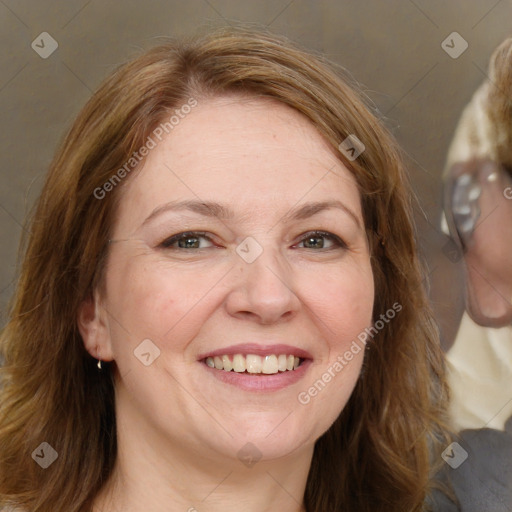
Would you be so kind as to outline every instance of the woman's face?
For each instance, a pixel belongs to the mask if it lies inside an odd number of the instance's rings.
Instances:
[[[106,270],[106,286],[95,336],[102,359],[115,359],[117,414],[124,429],[178,449],[213,457],[241,458],[242,454],[269,459],[283,456],[299,448],[310,450],[315,440],[329,428],[347,402],[359,376],[365,352],[352,343],[371,322],[374,286],[358,190],[354,179],[309,121],[293,110],[273,100],[230,96],[202,101],[151,150],[143,168],[124,183]],[[182,232],[200,232],[175,238]],[[177,207],[185,201],[190,207]]]

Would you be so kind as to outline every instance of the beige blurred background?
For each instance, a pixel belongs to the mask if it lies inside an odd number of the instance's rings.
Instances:
[[[263,0],[259,1],[203,0],[102,1],[98,0],[0,0],[1,45],[4,49],[0,56],[1,165],[0,184],[0,326],[5,323],[8,303],[14,288],[17,260],[17,248],[26,215],[34,202],[55,149],[74,117],[93,91],[114,67],[140,50],[157,43],[161,36],[175,36],[241,21],[269,28],[322,53],[348,69],[374,103],[405,150],[412,182],[419,199],[416,215],[418,235],[432,301],[440,323],[444,346],[448,345],[455,334],[463,308],[460,263],[451,261],[445,248],[449,239],[440,230],[441,202],[441,176],[448,146],[461,111],[485,76],[489,57],[495,47],[512,32],[512,0],[344,0]],[[441,43],[455,30],[468,42],[468,49],[455,59],[443,50]],[[58,49],[44,60],[30,45],[43,31],[48,33],[58,42]]]

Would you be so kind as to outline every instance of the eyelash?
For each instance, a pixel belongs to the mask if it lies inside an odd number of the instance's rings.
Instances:
[[[213,242],[206,232],[190,231],[176,234],[166,239],[160,243],[159,247],[164,249],[182,251],[191,251],[189,250],[197,251],[210,248],[187,249],[187,248],[170,247],[175,243],[183,239],[190,238],[200,238],[202,237],[207,239],[211,242]],[[330,240],[339,247],[333,247],[325,249],[323,248],[316,251],[318,252],[324,252],[339,249],[346,249],[348,248],[345,242],[337,236],[331,233],[323,231],[312,231],[304,234],[299,243],[301,243],[309,237],[322,237]]]

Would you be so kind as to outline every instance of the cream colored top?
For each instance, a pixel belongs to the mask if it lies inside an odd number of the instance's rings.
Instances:
[[[503,431],[505,423],[512,415],[512,326],[496,329],[482,327],[473,322],[465,311],[454,344],[447,354],[449,374],[449,383],[452,389],[451,415],[458,429],[476,429],[485,427]]]

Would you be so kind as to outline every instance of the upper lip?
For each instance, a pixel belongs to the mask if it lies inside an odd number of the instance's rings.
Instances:
[[[227,355],[244,354],[246,355],[251,354],[263,356],[275,354],[276,355],[282,354],[291,355],[304,359],[312,359],[311,354],[306,350],[286,344],[274,344],[270,345],[266,344],[249,343],[245,344],[230,345],[226,347],[203,353],[198,356],[198,360],[202,360],[208,357],[220,356]]]

